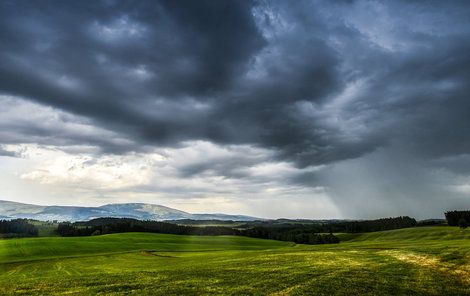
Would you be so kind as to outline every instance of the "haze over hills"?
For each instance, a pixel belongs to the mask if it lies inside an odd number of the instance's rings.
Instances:
[[[259,218],[241,215],[213,214],[193,214],[179,210],[160,205],[140,203],[109,204],[97,207],[63,206],[46,206],[27,204],[0,200],[0,219],[6,219],[23,218],[39,220],[79,221],[105,217],[132,218],[143,220],[177,220],[182,219],[205,220],[223,220],[248,221],[259,220]]]

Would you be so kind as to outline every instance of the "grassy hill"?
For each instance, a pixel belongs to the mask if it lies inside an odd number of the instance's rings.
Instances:
[[[28,261],[56,258],[77,257],[84,257],[94,255],[118,253],[122,253],[143,250],[151,252],[171,251],[172,252],[199,252],[218,251],[241,250],[255,250],[285,247],[294,243],[249,238],[240,236],[190,236],[163,234],[135,233],[123,233],[121,234],[113,234],[98,236],[76,237],[44,237],[25,239],[18,239],[0,240],[0,263]]]
[[[362,234],[339,234],[344,241],[337,245],[297,245],[285,242],[226,236],[219,237],[185,236],[139,233],[128,233],[89,237],[76,237],[72,238],[54,237],[0,240],[0,294],[49,295],[61,295],[65,293],[76,295],[116,294],[147,295],[214,295],[352,295],[470,295],[470,230],[463,231],[455,227],[440,227],[413,228]]]
[[[470,239],[470,231],[461,229],[457,227],[439,226],[434,226],[432,227],[419,227],[376,232],[362,233],[350,233],[338,234],[342,241],[353,242],[384,242],[388,241],[399,242],[408,242],[413,241],[421,243],[426,241],[430,241],[436,243],[439,241],[460,240],[466,240]]]

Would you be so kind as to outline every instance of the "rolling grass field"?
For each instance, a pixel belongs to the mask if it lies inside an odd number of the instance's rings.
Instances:
[[[240,237],[223,236],[213,237],[133,233],[116,234],[90,237],[48,237],[0,240],[0,295],[114,295],[320,295],[470,295],[470,230],[462,230],[455,227],[437,226],[405,229],[363,234],[337,234],[343,241],[336,245],[297,245],[293,243]]]

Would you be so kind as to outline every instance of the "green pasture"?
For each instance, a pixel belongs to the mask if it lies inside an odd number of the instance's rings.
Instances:
[[[470,295],[470,230],[462,230],[455,227],[438,226],[405,229],[363,234],[338,234],[343,241],[336,245],[296,245],[292,243],[230,236],[186,236],[139,233],[129,233],[87,237],[46,237],[0,240],[0,295],[265,295]]]

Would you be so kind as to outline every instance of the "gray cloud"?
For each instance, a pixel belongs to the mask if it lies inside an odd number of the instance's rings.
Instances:
[[[309,149],[311,145],[328,146],[315,139],[318,135],[305,133],[305,123],[291,119],[296,116],[292,104],[301,100],[320,100],[340,85],[335,68],[338,59],[321,37],[298,38],[309,29],[302,22],[296,25],[300,31],[295,34],[282,33],[276,38],[263,36],[261,26],[272,26],[268,30],[276,30],[275,18],[257,25],[252,6],[246,3],[194,3],[178,4],[164,1],[160,3],[144,3],[137,7],[122,4],[109,6],[84,4],[73,7],[59,5],[23,3],[23,9],[18,9],[16,5],[5,3],[3,39],[10,41],[2,48],[1,87],[4,93],[25,97],[94,120],[98,125],[127,135],[136,141],[135,149],[145,143],[152,145],[174,145],[185,140],[203,139],[225,144],[252,144],[286,151],[283,157]]]
[[[347,199],[336,183],[327,178],[328,170],[312,171],[310,167],[343,165],[353,171],[348,161],[369,162],[371,153],[398,146],[401,152],[393,154],[395,162],[407,161],[406,154],[421,159],[412,165],[419,172],[430,167],[464,175],[468,173],[460,160],[467,162],[470,149],[470,83],[470,5],[465,1],[448,2],[298,1],[292,4],[279,1],[139,1],[70,2],[66,1],[2,1],[0,8],[0,92],[14,99],[28,100],[71,117],[54,121],[60,124],[46,124],[37,117],[0,121],[0,144],[38,143],[73,149],[81,145],[96,147],[100,153],[122,154],[138,151],[148,151],[154,147],[179,147],[188,141],[202,140],[225,146],[247,145],[273,152],[262,157],[213,157],[178,167],[180,177],[189,177],[205,173],[239,179],[252,177],[247,169],[266,162],[289,162],[300,170],[285,179],[284,183],[312,187],[327,185]],[[82,128],[65,124],[67,122],[82,122]],[[401,172],[377,170],[384,176]],[[405,186],[407,193],[420,190],[412,186]],[[436,196],[443,193],[430,189],[429,195]],[[398,186],[403,179],[391,178]],[[83,131],[83,125],[96,128]],[[376,193],[364,192],[364,197]]]

